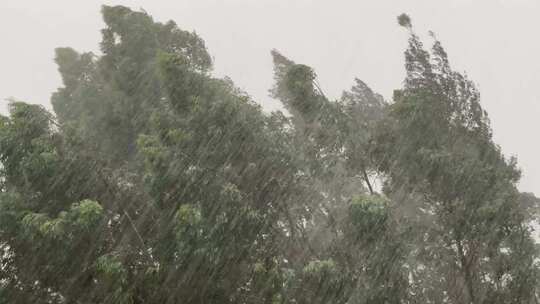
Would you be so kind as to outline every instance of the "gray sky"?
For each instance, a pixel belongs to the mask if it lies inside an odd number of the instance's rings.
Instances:
[[[359,78],[389,99],[393,90],[400,87],[404,76],[403,52],[406,46],[407,33],[397,25],[396,16],[404,11],[411,16],[416,32],[424,36],[430,30],[434,31],[447,50],[452,64],[457,70],[464,71],[477,83],[482,94],[482,103],[491,117],[495,140],[507,155],[516,155],[524,174],[519,189],[540,194],[540,143],[536,141],[535,131],[540,129],[540,91],[536,89],[540,83],[540,44],[538,37],[540,0],[310,0],[126,0],[110,1],[88,0],[0,0],[0,98],[12,97],[32,103],[40,103],[50,108],[49,99],[51,94],[61,83],[53,59],[54,47],[69,46],[81,51],[98,51],[99,31],[103,26],[99,10],[102,4],[122,4],[136,9],[143,8],[158,21],[174,20],[183,29],[196,31],[206,42],[210,52],[215,57],[215,75],[227,75],[269,110],[278,108],[279,104],[267,96],[272,83],[272,66],[269,52],[274,47],[294,60],[314,67],[325,93],[332,97],[338,97],[342,90],[351,87],[354,76]]]

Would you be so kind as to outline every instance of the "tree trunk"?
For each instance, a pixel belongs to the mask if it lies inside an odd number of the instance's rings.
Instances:
[[[460,260],[461,265],[461,269],[464,274],[466,287],[468,292],[469,300],[470,304],[476,304],[476,302],[473,283],[472,272],[470,268],[470,263],[468,263],[464,252],[463,249],[462,241],[459,239],[457,242],[458,253]]]

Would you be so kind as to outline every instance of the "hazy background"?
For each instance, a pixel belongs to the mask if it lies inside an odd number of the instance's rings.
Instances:
[[[279,104],[267,96],[272,83],[272,64],[269,52],[273,47],[300,63],[304,63],[315,68],[324,91],[330,97],[337,97],[352,85],[353,78],[358,77],[389,99],[394,89],[399,88],[404,77],[404,63],[403,54],[408,38],[406,31],[397,25],[396,16],[404,11],[411,16],[416,32],[425,38],[428,30],[434,31],[447,50],[452,64],[458,70],[465,71],[478,85],[482,94],[482,103],[491,117],[495,140],[507,155],[516,155],[524,174],[519,189],[540,194],[540,145],[535,134],[540,127],[540,42],[538,37],[540,26],[540,0],[334,0],[175,0],[169,1],[147,0],[132,1],[74,0],[0,0],[0,89],[1,109],[5,111],[5,98],[9,97],[50,107],[49,100],[51,93],[62,84],[53,61],[54,47],[69,46],[81,51],[99,52],[100,30],[103,26],[99,10],[102,4],[122,4],[136,9],[143,8],[158,21],[174,20],[182,29],[195,30],[206,41],[208,49],[215,59],[215,74],[229,76],[268,110],[279,108]]]

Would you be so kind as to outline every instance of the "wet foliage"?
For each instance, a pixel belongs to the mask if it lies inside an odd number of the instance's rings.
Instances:
[[[471,80],[452,69],[441,43],[435,37],[432,48],[424,48],[407,15],[398,16],[398,22],[411,35],[405,54],[406,79],[389,102],[359,80],[336,101],[325,96],[313,68],[294,62],[273,49],[275,85],[270,92],[287,110],[268,113],[229,80],[212,76],[212,59],[199,35],[179,29],[174,22],[158,23],[146,13],[119,6],[104,6],[101,54],[81,53],[69,48],[57,48],[55,59],[64,84],[52,95],[53,114],[40,106],[12,101],[8,115],[0,118],[1,191],[0,196],[0,303],[347,303],[537,303],[539,298],[539,252],[530,227],[537,219],[539,202],[532,194],[521,193],[515,188],[520,176],[516,159],[505,157],[493,141],[488,117],[480,104],[480,94]]]

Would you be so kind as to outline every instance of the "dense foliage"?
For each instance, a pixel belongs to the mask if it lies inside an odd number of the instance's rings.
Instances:
[[[227,79],[212,77],[212,60],[201,37],[178,28],[174,22],[157,23],[147,14],[119,6],[102,8],[106,28],[102,30],[101,54],[79,53],[69,48],[56,49],[56,59],[64,86],[52,95],[53,115],[40,106],[12,101],[8,115],[0,118],[1,191],[0,196],[0,303],[444,303],[538,303],[539,277],[538,247],[531,234],[538,207],[538,199],[515,188],[520,175],[515,158],[507,159],[492,139],[489,122],[474,84],[449,66],[447,55],[436,38],[431,49],[425,49],[406,14],[398,17],[399,24],[410,32],[409,45],[405,53],[406,80],[388,102],[359,80],[336,101],[324,95],[314,70],[273,51],[275,82],[270,94],[282,102],[287,112],[263,113],[259,105]]]

